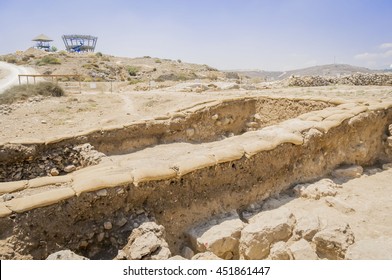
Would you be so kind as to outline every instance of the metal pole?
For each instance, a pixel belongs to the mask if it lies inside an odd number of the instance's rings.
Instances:
[[[19,85],[21,85],[21,79],[20,75],[18,75]]]

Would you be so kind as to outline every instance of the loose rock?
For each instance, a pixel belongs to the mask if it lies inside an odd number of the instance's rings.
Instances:
[[[290,245],[289,249],[292,255],[294,260],[316,260],[319,258],[318,257],[314,250],[309,242],[304,239],[299,239],[301,240],[297,241]]]
[[[285,208],[283,207],[277,209],[262,212],[253,217],[249,220],[250,224],[245,227],[241,232],[239,251],[241,259],[262,259],[267,257],[269,253],[271,244],[272,244],[278,241],[285,241],[289,239],[296,221],[295,216]]]
[[[338,179],[349,179],[356,178],[360,177],[363,173],[363,169],[361,166],[357,165],[352,165],[354,166],[344,167],[336,169],[332,172],[332,176]]]
[[[344,259],[347,250],[350,245],[354,244],[355,238],[353,233],[349,225],[345,224],[346,225],[337,225],[331,226],[319,232],[313,237],[313,241],[316,246],[316,252],[320,257],[335,260],[340,259]]]
[[[89,260],[89,259],[83,256],[78,255],[75,253],[69,250],[63,250],[51,254],[45,259],[48,260]]]
[[[334,196],[338,193],[337,192],[338,185],[333,182],[332,180],[328,179],[323,179],[319,181],[314,183],[308,184],[300,184],[294,187],[294,192],[298,197],[309,198],[317,200],[321,198],[321,197],[330,196]]]

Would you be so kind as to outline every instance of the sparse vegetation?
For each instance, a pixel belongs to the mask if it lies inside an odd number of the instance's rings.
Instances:
[[[155,59],[155,63],[161,63],[163,62],[159,59]]]
[[[34,85],[20,85],[14,86],[8,89],[2,94],[0,96],[0,104],[10,104],[14,103],[18,101],[22,101],[26,100],[31,97],[40,95],[41,96],[48,96],[59,97],[64,95],[64,92],[62,88],[56,84],[49,82],[41,82]]]
[[[13,64],[17,63],[17,59],[15,57],[11,56],[10,56],[6,58],[6,62],[8,63],[12,63]]]
[[[41,66],[49,64],[61,64],[61,63],[60,59],[57,58],[51,55],[49,55],[44,57],[40,60],[36,62],[38,63],[35,63],[39,66]]]
[[[128,74],[131,76],[136,76],[138,73],[140,69],[138,67],[132,66],[128,66],[127,69]]]
[[[104,55],[100,52],[97,52],[96,55],[98,57],[102,57]]]

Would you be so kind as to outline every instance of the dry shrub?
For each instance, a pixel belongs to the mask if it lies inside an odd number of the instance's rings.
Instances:
[[[64,91],[61,87],[56,84],[49,82],[41,82],[34,85],[17,85],[5,90],[3,94],[0,94],[0,104],[10,104],[14,103],[18,101],[22,101],[26,100],[31,97],[40,95],[43,96],[48,96],[59,97],[64,95]]]

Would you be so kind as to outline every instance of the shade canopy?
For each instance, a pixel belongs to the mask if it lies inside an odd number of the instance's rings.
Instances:
[[[43,34],[41,34],[39,35],[33,39],[32,40],[32,41],[36,41],[47,42],[54,41],[47,36]]]

